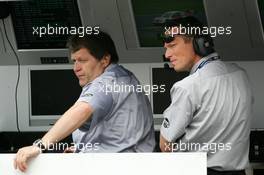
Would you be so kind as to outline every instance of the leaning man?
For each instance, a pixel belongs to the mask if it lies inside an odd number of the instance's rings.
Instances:
[[[144,92],[137,92],[132,90],[119,92],[113,90],[115,86],[138,86],[139,82],[133,73],[118,64],[118,57],[114,43],[108,34],[101,31],[99,34],[86,35],[83,37],[76,35],[70,38],[68,45],[74,65],[74,71],[79,80],[82,91],[78,100],[71,108],[67,110],[49,131],[40,139],[31,146],[20,148],[14,161],[14,166],[22,171],[27,170],[27,161],[31,158],[36,156],[42,151],[48,149],[51,145],[55,144],[72,133],[75,146],[73,152],[84,152],[82,153],[94,152],[153,152],[155,145],[154,131],[153,122],[153,118],[149,101]]]

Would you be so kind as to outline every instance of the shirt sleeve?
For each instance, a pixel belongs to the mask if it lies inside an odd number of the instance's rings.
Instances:
[[[169,107],[165,110],[163,114],[164,118],[160,131],[161,135],[169,142],[174,142],[185,133],[185,128],[188,126],[192,119],[193,113],[192,105],[191,100],[187,91],[180,87],[174,86],[171,90],[171,97],[172,101]]]
[[[96,117],[102,118],[106,116],[109,112],[111,109],[113,102],[112,94],[109,92],[106,93],[104,90],[104,84],[100,82],[95,82],[85,87],[84,87],[78,100],[76,101],[80,101],[88,103],[91,105],[94,111],[93,114],[93,116],[98,116]]]

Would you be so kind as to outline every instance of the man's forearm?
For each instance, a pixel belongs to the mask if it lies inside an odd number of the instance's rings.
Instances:
[[[83,123],[89,119],[92,114],[93,111],[91,106],[87,103],[83,102],[76,102],[70,109],[65,112],[62,116],[55,124],[44,136],[42,139],[42,142],[45,146],[47,149],[51,144],[55,144],[69,135],[75,130],[80,127]]]

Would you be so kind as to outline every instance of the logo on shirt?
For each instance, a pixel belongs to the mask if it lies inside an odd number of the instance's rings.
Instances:
[[[94,95],[90,93],[85,93],[87,94],[83,94],[82,97],[92,97]]]
[[[170,124],[169,119],[167,118],[165,118],[163,122],[164,129],[165,128],[169,128]]]

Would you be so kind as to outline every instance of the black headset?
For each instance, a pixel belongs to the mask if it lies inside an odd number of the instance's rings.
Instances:
[[[193,41],[193,47],[196,54],[202,57],[209,55],[209,54],[214,52],[214,44],[212,38],[208,35],[194,35],[193,37],[192,35]],[[174,36],[168,35],[166,35],[162,34],[162,36],[163,42],[168,43],[172,42],[174,40]]]
[[[211,37],[207,35],[198,35],[193,37],[193,47],[196,54],[202,57],[206,56],[214,52],[215,50],[214,51],[214,46],[213,41]]]
[[[10,11],[9,6],[7,2],[0,2],[0,19],[4,19],[8,17],[10,13]]]

